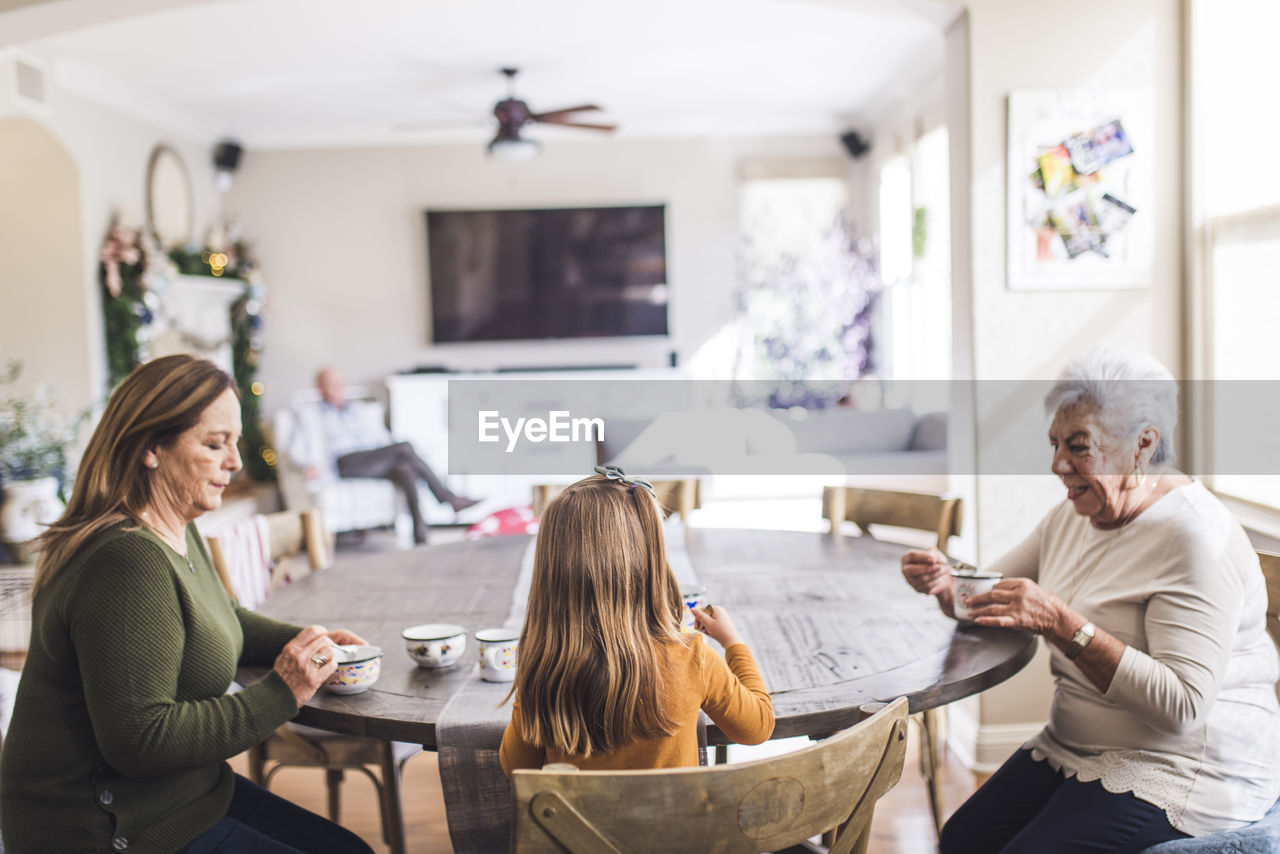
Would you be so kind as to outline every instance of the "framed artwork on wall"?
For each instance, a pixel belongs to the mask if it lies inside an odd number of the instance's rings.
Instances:
[[[1153,241],[1152,180],[1153,135],[1149,99],[1144,92],[1125,90],[1038,90],[1013,92],[1009,95],[1007,174],[1007,282],[1009,289],[1097,289],[1140,288],[1149,285]]]

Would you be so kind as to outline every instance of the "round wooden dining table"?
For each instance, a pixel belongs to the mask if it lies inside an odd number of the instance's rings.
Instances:
[[[772,690],[776,723],[774,737],[824,736],[856,723],[861,705],[907,696],[912,713],[944,705],[998,684],[1024,667],[1035,653],[1035,636],[1010,630],[958,625],[906,585],[899,572],[899,557],[907,547],[867,537],[832,538],[822,534],[782,531],[690,528],[683,537],[685,552],[709,601],[729,608],[752,649]],[[432,750],[437,746],[435,726],[441,710],[471,678],[476,659],[474,636],[461,663],[445,670],[420,669],[407,655],[400,632],[419,623],[457,623],[471,632],[501,625],[508,619],[521,564],[532,538],[521,534],[347,558],[276,591],[258,610],[263,614],[299,624],[350,628],[385,651],[378,683],[363,694],[340,696],[322,690],[299,712],[296,722],[340,733],[419,743]],[[252,681],[266,670],[243,667],[237,681]],[[708,743],[727,741],[714,725],[707,728]]]

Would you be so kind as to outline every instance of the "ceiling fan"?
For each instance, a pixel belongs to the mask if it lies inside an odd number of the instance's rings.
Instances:
[[[493,113],[498,123],[497,135],[487,144],[490,154],[501,159],[522,160],[530,158],[538,153],[541,144],[521,135],[522,128],[531,123],[550,124],[609,132],[616,130],[617,125],[577,121],[577,114],[601,110],[599,106],[588,104],[538,113],[533,112],[526,102],[515,96],[515,80],[518,68],[507,67],[500,70],[508,79],[508,96],[495,105]]]

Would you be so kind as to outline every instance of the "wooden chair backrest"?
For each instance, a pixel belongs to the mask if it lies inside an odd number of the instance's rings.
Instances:
[[[310,572],[328,568],[332,563],[329,551],[329,538],[324,525],[322,513],[317,507],[301,511],[287,511],[265,514],[268,530],[269,550],[273,564],[271,572],[271,589],[277,588],[291,575],[292,559],[305,553],[308,559]],[[211,559],[224,587],[234,596],[225,552],[217,536],[208,536],[207,541]]]
[[[781,850],[827,830],[837,829],[831,854],[848,854],[867,825],[876,802],[900,779],[905,756],[907,701],[903,697],[860,723],[817,744],[789,754],[736,765],[618,772],[578,771],[568,764],[514,772],[515,818],[513,833],[515,854],[617,854],[646,852],[744,854]]]
[[[1259,550],[1257,553],[1266,583],[1267,597],[1266,623],[1267,631],[1280,650],[1280,554]],[[1277,682],[1277,697],[1280,698],[1280,682]]]
[[[651,481],[658,503],[669,515],[674,512],[680,513],[683,518],[687,518],[688,512],[701,506],[700,480],[695,477],[685,479],[661,479]],[[532,488],[532,512],[539,518],[549,502],[567,488],[567,484],[535,484]]]
[[[848,487],[825,487],[823,498],[823,518],[830,520],[835,533],[842,521],[853,521],[865,535],[870,533],[869,526],[875,524],[915,529],[937,533],[937,548],[946,553],[950,537],[959,535],[962,521],[962,500],[958,497],[948,497],[931,493],[895,491]]]

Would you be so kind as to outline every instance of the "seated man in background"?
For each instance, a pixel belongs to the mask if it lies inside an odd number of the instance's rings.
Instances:
[[[382,408],[371,401],[347,401],[344,377],[338,369],[328,365],[317,372],[315,382],[322,399],[311,418],[300,419],[299,429],[290,455],[303,467],[307,479],[321,478],[327,468],[343,478],[382,478],[392,481],[405,497],[413,520],[414,543],[421,544],[427,542],[428,528],[419,508],[417,481],[422,479],[439,502],[449,504],[456,513],[475,504],[480,500],[455,495],[416,453],[408,442],[395,442],[382,419]]]

